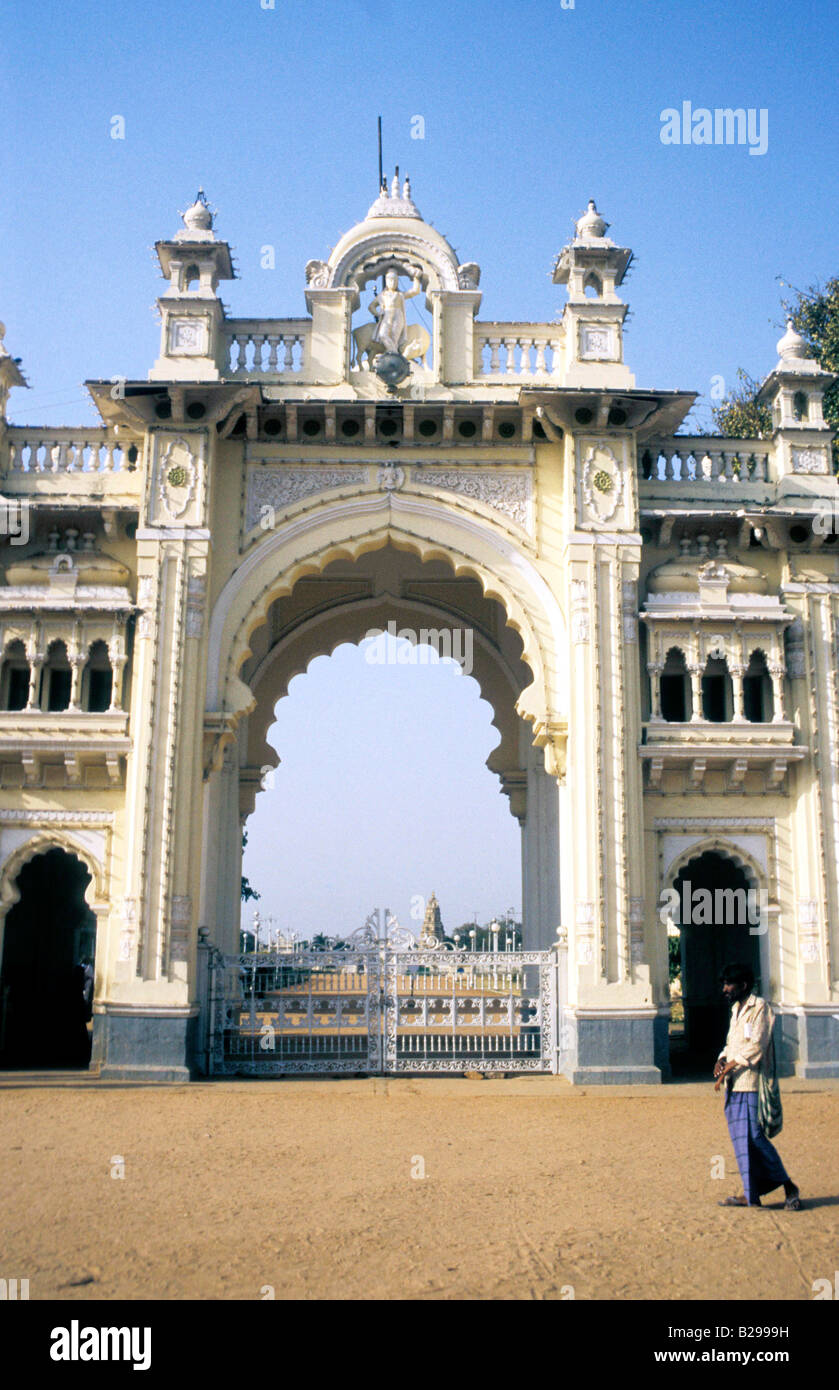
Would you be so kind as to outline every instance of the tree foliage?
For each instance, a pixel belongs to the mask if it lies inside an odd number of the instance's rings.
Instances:
[[[839,277],[832,277],[823,287],[814,285],[803,291],[790,287],[795,298],[782,301],[785,313],[792,321],[794,327],[806,341],[815,359],[823,369],[839,373]],[[824,417],[834,430],[839,430],[839,382],[834,382],[825,392],[823,402]],[[839,443],[833,442],[834,471],[839,471]]]
[[[839,277],[833,277],[822,286],[814,285],[803,291],[787,285],[793,298],[781,300],[785,318],[791,319],[795,329],[805,340],[814,359],[825,370],[839,373]],[[711,409],[717,433],[733,438],[764,437],[772,432],[771,408],[756,399],[760,385],[742,369],[738,369],[739,387]],[[834,429],[839,430],[839,382],[834,382],[825,392],[823,404],[825,420]],[[834,471],[839,472],[839,442],[833,441]]]
[[[772,416],[770,406],[756,399],[760,384],[740,367],[736,373],[741,385],[722,400],[719,405],[711,407],[717,433],[730,438],[763,438],[772,432]]]
[[[241,897],[242,901],[257,900],[261,899],[261,894],[251,886],[247,877],[244,875],[241,876]],[[242,849],[244,850],[247,844],[247,831],[242,833]]]

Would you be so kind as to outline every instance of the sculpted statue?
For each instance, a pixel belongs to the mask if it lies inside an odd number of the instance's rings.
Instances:
[[[431,344],[430,333],[420,324],[406,324],[405,300],[414,297],[422,291],[420,277],[415,275],[412,290],[401,292],[398,287],[399,277],[395,270],[390,270],[385,277],[385,287],[370,303],[370,311],[375,315],[375,322],[363,324],[353,331],[353,366],[360,366],[364,360],[368,369],[372,367],[373,361],[383,352],[396,352],[408,360],[422,362]]]
[[[399,277],[397,271],[389,270],[385,279],[385,288],[370,302],[369,309],[376,317],[377,321],[371,340],[381,345],[381,350],[400,354],[407,337],[407,323],[405,309],[405,301],[418,295],[422,287],[418,276],[414,278],[412,290],[401,292],[398,288]]]

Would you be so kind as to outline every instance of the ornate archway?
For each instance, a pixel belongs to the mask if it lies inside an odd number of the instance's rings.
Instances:
[[[2,953],[0,957],[0,1053],[4,1066],[15,1068],[87,1067],[90,1058],[91,1038],[87,1024],[92,1018],[98,921],[106,912],[101,890],[101,867],[85,848],[73,841],[45,834],[32,837],[8,857],[2,869],[0,908],[2,916]]]
[[[556,688],[562,616],[555,604],[538,613],[541,579],[527,556],[514,563],[509,538],[491,540],[509,562],[509,574],[490,574],[483,556],[453,554],[439,543],[393,526],[371,526],[368,535],[335,544],[335,516],[309,518],[309,532],[326,537],[322,551],[298,557],[299,539],[279,534],[261,542],[220,596],[211,620],[207,720],[213,736],[207,748],[204,842],[211,845],[200,913],[212,936],[233,950],[232,923],[238,928],[241,826],[277,756],[265,738],[277,700],[312,659],[394,623],[398,630],[433,630],[469,626],[473,675],[490,705],[501,737],[487,764],[498,775],[523,832],[523,894],[526,941],[531,947],[551,945],[559,922],[558,777],[563,770],[565,723],[550,717],[548,685]],[[292,550],[286,565],[277,562],[277,554]]]
[[[766,992],[763,977],[768,967],[767,935],[770,927],[765,876],[756,863],[740,848],[719,837],[710,837],[682,851],[667,869],[667,885],[672,894],[670,917],[679,934],[669,938],[678,956],[678,984],[670,993],[675,1020],[671,1020],[670,1063],[674,1074],[708,1073],[726,1037],[729,1012],[719,986],[719,973],[724,965],[737,960],[752,966],[758,988]]]
[[[505,623],[521,637],[523,659],[533,676],[516,701],[516,712],[532,726],[533,744],[545,750],[546,769],[557,777],[564,773],[567,697],[566,622],[560,606],[525,545],[516,541],[504,527],[488,519],[481,504],[461,506],[400,493],[384,492],[295,507],[278,528],[251,547],[217,598],[209,624],[207,699],[205,725],[209,732],[208,763],[217,763],[240,718],[254,709],[254,695],[238,674],[252,653],[251,636],[264,624],[272,602],[290,593],[300,579],[321,573],[338,559],[356,560],[389,544],[427,561],[440,560],[457,576],[477,580],[485,597],[497,601],[505,613]]]

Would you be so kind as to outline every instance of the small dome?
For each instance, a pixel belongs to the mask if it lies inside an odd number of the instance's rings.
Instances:
[[[368,211],[365,220],[383,217],[410,218],[421,219],[421,215],[412,198],[410,179],[406,175],[401,190],[397,168],[388,191],[387,183],[383,182],[377,198]]]
[[[650,572],[647,582],[648,593],[655,594],[698,592],[701,584],[725,579],[728,593],[765,593],[767,588],[767,578],[756,569],[728,556],[725,538],[718,539],[715,545],[716,555],[712,557],[709,551],[709,536],[702,535],[697,538],[697,550],[692,554],[692,541],[686,537],[680,544],[680,555],[660,564]]]
[[[185,226],[191,230],[208,231],[212,229],[213,223],[212,213],[206,201],[203,189],[199,189],[196,200],[182,215]]]
[[[576,223],[576,237],[586,239],[604,237],[609,225],[597,211],[594,200],[589,200],[587,210]]]
[[[112,557],[85,549],[59,551],[55,550],[25,557],[8,565],[4,576],[8,585],[49,585],[53,583],[76,582],[86,585],[109,586],[127,586],[131,577],[127,567]]]
[[[777,350],[781,361],[806,359],[811,356],[805,339],[794,329],[792,320],[788,318],[786,331],[777,344]]]

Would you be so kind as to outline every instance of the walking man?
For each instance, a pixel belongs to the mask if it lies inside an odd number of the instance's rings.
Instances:
[[[725,1046],[715,1065],[716,1091],[724,1084],[726,1090],[725,1113],[744,1189],[743,1195],[728,1197],[718,1204],[725,1206],[761,1206],[760,1197],[783,1184],[786,1198],[785,1209],[801,1210],[799,1189],[789,1177],[776,1150],[759,1126],[757,1113],[759,1078],[771,1040],[774,1019],[767,1001],[753,993],[754,975],[748,964],[736,963],[725,966],[720,977],[725,998],[732,1005],[731,1020]]]

